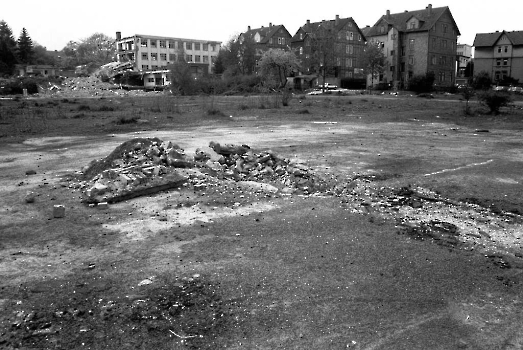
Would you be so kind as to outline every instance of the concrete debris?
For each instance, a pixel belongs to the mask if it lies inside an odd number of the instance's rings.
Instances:
[[[296,161],[290,161],[278,156],[270,150],[256,153],[247,145],[220,144],[213,141],[206,147],[197,148],[193,155],[186,154],[185,150],[175,143],[154,138],[155,139],[136,139],[127,141],[118,147],[106,158],[92,163],[83,170],[88,180],[71,186],[82,189],[84,203],[112,203],[180,186],[188,181],[192,181],[193,189],[201,192],[207,188],[206,183],[181,174],[180,168],[193,168],[221,180],[242,181],[252,192],[276,193],[284,186],[286,194],[297,192],[307,194],[323,189],[327,185],[318,175],[305,165]]]
[[[62,205],[54,205],[53,210],[53,217],[56,218],[61,218],[65,217],[65,207]]]

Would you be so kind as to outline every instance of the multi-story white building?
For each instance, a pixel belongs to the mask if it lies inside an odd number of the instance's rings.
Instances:
[[[117,62],[133,62],[133,71],[144,73],[144,84],[146,87],[150,86],[167,85],[168,79],[168,75],[167,66],[176,62],[184,60],[190,65],[192,73],[196,75],[212,74],[213,66],[220,49],[221,42],[216,41],[157,36],[136,34],[128,37],[122,37],[120,32],[116,32]]]
[[[472,57],[472,46],[467,44],[459,44],[458,42],[457,46],[457,50],[458,68],[457,77],[464,77],[465,75],[465,70],[467,66],[467,64],[471,61]]]

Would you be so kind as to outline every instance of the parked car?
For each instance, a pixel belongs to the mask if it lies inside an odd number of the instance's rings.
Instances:
[[[510,92],[518,94],[523,94],[523,87],[519,86],[511,86],[513,87],[509,87],[508,90]]]
[[[493,90],[496,91],[508,91],[508,88],[510,87],[504,86],[497,86],[493,87]]]

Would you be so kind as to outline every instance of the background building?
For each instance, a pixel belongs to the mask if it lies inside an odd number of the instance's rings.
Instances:
[[[442,86],[450,86],[455,83],[457,38],[460,34],[459,30],[448,7],[434,8],[429,4],[425,9],[392,14],[387,10],[386,14],[379,19],[374,26],[366,28],[363,31],[368,41],[377,41],[382,45],[386,59],[386,68],[378,83],[392,83],[395,87],[402,88],[407,87],[409,79],[416,75],[423,75],[432,71],[436,77],[435,84]]]
[[[523,31],[514,31],[510,32],[502,31],[493,33],[480,33],[476,35],[474,42],[475,53],[474,54],[474,69],[475,73],[485,71],[489,73],[493,80],[499,83],[509,78],[523,82]]]
[[[291,47],[302,63],[302,77],[308,77],[315,75],[322,79],[322,69],[328,69],[325,82],[318,78],[319,84],[330,83],[342,87],[353,87],[364,84],[365,80],[361,58],[365,47],[365,37],[356,23],[351,17],[341,18],[337,15],[334,20],[325,20],[318,22],[307,21],[296,33],[291,40]]]
[[[154,36],[136,34],[132,36],[123,38],[120,32],[116,32],[117,58],[118,62],[133,62],[133,70],[138,71],[154,71],[166,69],[168,65],[180,60],[185,59],[194,74],[211,74],[214,62],[218,54],[222,42],[215,41]]]

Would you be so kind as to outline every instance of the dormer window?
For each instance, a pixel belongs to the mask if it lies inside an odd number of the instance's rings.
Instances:
[[[300,33],[300,40],[303,40],[303,33]]]
[[[409,23],[409,29],[415,29],[417,28],[417,24],[416,21],[412,21],[410,22]]]
[[[380,33],[385,33],[385,26],[382,25],[380,28]]]

